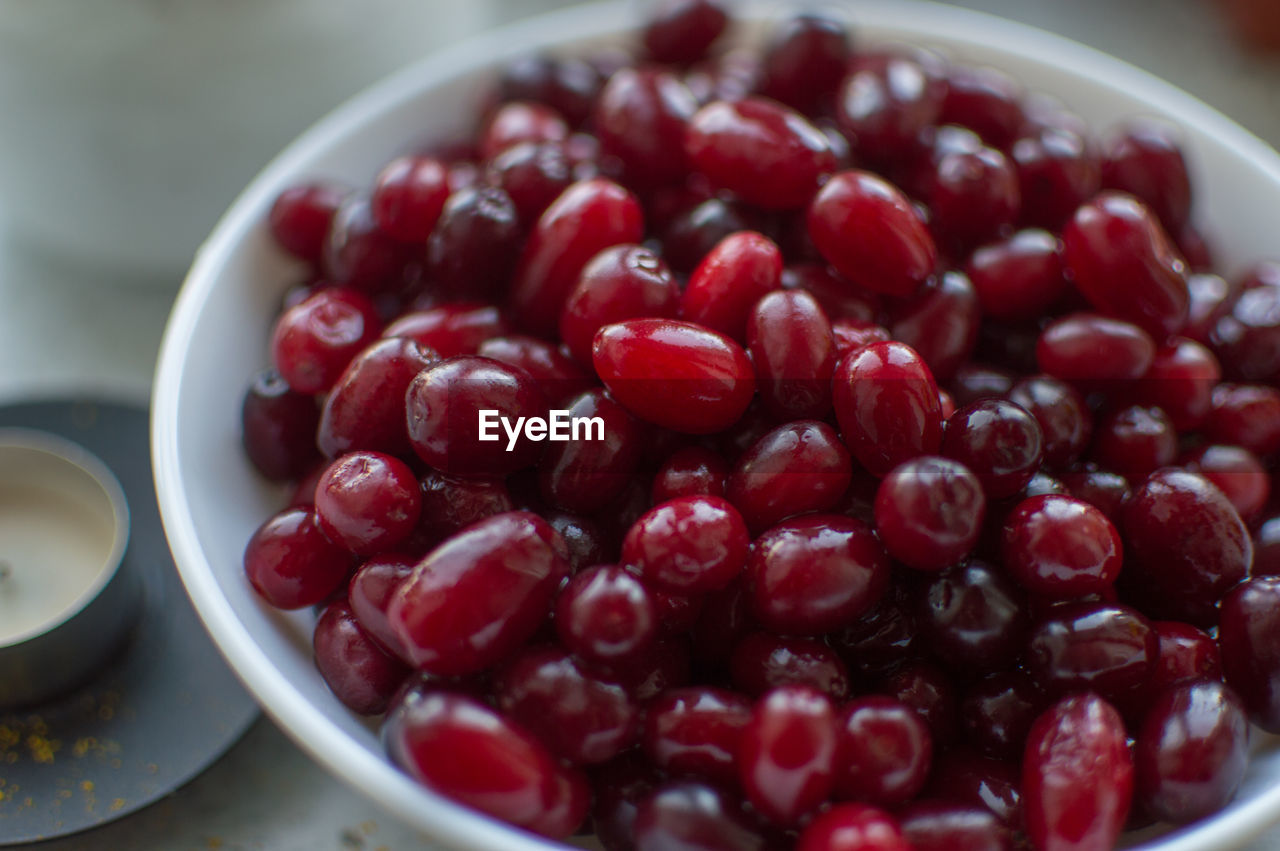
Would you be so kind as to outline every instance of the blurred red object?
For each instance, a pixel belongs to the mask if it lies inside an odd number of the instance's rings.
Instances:
[[[1280,52],[1280,0],[1213,0],[1226,15],[1235,35],[1246,45],[1256,50]]]

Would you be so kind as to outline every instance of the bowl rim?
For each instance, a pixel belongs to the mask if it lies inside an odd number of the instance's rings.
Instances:
[[[260,223],[262,215],[289,175],[340,140],[358,135],[361,127],[432,88],[467,75],[500,66],[505,61],[577,41],[626,33],[639,26],[635,6],[630,0],[604,0],[541,14],[489,30],[429,55],[363,90],[311,126],[272,160],[238,196],[200,248],[178,294],[161,342],[152,391],[151,437],[156,491],[165,532],[184,586],[208,632],[239,679],[286,734],[326,770],[397,817],[455,848],[542,851],[565,846],[530,834],[459,805],[419,785],[387,760],[348,736],[288,682],[234,612],[198,542],[195,520],[184,491],[178,432],[180,381],[190,350],[186,345],[227,259]],[[1153,107],[1211,132],[1217,142],[1280,184],[1280,153],[1239,124],[1188,93],[1131,64],[1063,36],[983,12],[921,0],[850,0],[839,10],[857,25],[873,29],[908,30],[917,38],[971,45],[1047,66],[1057,66],[1101,86],[1141,98]],[[1280,820],[1279,783],[1246,803],[1233,807],[1227,819],[1220,816],[1160,837],[1143,846],[1150,851],[1199,851],[1242,843]],[[784,10],[751,4],[738,12],[741,20],[772,19]]]

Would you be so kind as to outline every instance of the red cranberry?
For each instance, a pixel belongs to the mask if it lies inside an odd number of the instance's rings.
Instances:
[[[355,554],[366,556],[391,550],[409,537],[418,523],[421,507],[421,495],[416,477],[407,464],[397,458],[379,452],[359,451],[341,456],[329,466],[318,482],[315,503],[317,521],[326,535]]]
[[[893,163],[917,147],[924,132],[936,122],[945,90],[933,77],[932,70],[910,56],[882,55],[853,66],[841,86],[836,99],[836,117],[839,127],[847,134],[857,156],[874,164],[887,165]]]
[[[491,160],[506,149],[516,144],[529,143],[561,142],[569,136],[569,129],[563,118],[551,107],[539,103],[512,101],[503,104],[491,115],[480,133],[480,155],[482,159]]]
[[[941,410],[937,386],[928,368],[914,350],[901,342],[874,343],[848,355],[837,364],[833,385],[833,402],[843,437],[854,457],[874,475],[883,476],[900,463],[914,457],[938,452],[942,435]]]
[[[911,846],[892,817],[877,808],[858,803],[839,804],[819,816],[801,832],[796,845],[796,851],[910,851]]]
[[[555,611],[557,633],[566,647],[586,659],[607,663],[632,657],[649,646],[657,634],[657,614],[652,595],[639,581],[620,568],[608,564],[584,570],[573,577],[557,599]]]
[[[744,340],[749,319],[756,303],[764,296],[779,287],[782,265],[782,255],[776,244],[761,234],[749,230],[732,234],[717,244],[695,268],[684,290],[680,303],[680,317],[740,341]]]
[[[843,278],[825,263],[805,262],[785,266],[782,275],[782,287],[789,290],[796,289],[805,290],[817,300],[829,317],[835,320],[847,319],[872,324],[882,313],[879,297],[875,294],[861,289]]]
[[[434,549],[399,589],[387,610],[391,624],[418,669],[444,676],[472,673],[499,661],[530,637],[546,617],[555,591],[570,569],[558,549],[563,545],[555,531],[541,518],[526,512],[508,512],[477,522]]]
[[[1025,119],[1020,103],[1022,93],[1016,81],[1005,73],[992,68],[955,67],[951,70],[947,80],[947,93],[942,105],[938,123],[962,125],[976,132],[987,144],[1006,151],[1014,140]]]
[[[502,188],[475,186],[455,190],[445,203],[427,245],[427,264],[433,286],[454,297],[496,297],[505,291],[518,254],[521,235],[520,219],[514,200]]]
[[[1065,292],[1067,285],[1063,272],[1060,243],[1052,234],[1042,230],[1023,230],[1004,240],[992,243],[974,251],[965,269],[972,283],[984,314],[996,320],[1013,322],[1036,319],[1045,313]]]
[[[555,647],[524,649],[495,671],[493,688],[496,704],[500,711],[532,733],[558,756],[576,764],[591,764],[604,762],[629,748],[638,735],[638,709],[621,686],[590,678],[566,651]]]
[[[1185,264],[1149,210],[1130,196],[1112,192],[1105,192],[1078,209],[1062,233],[1066,263],[1081,293],[1099,310],[1137,324],[1159,340],[1176,333],[1186,321],[1189,305]]]
[[[643,234],[643,213],[637,200],[623,187],[601,177],[572,184],[552,203],[538,220],[524,246],[509,295],[509,308],[520,324],[534,334],[549,335],[555,331],[564,304],[588,261],[605,248],[618,244],[639,242]]]
[[[316,664],[323,679],[341,703],[359,715],[376,715],[385,711],[389,700],[409,674],[409,670],[402,662],[385,652],[360,626],[346,602],[339,601],[332,604],[320,615],[315,627],[313,641]]]
[[[1067,698],[1052,707],[1036,720],[1027,743],[1023,774],[1023,791],[1026,801],[1026,829],[1037,848],[1080,847],[1112,848],[1124,826],[1133,792],[1134,770],[1120,713],[1096,695],[1087,694]]]
[[[1003,559],[1005,567],[1017,582],[1032,593],[1056,599],[1068,599],[1102,591],[1111,585],[1120,573],[1123,556],[1119,533],[1104,513],[1088,503],[1071,497],[1050,495],[1033,497],[1022,501],[1006,519],[1003,532]]]
[[[482,357],[466,356],[449,359],[420,372],[410,385],[406,397],[406,412],[409,438],[418,457],[436,469],[458,475],[503,475],[530,465],[541,456],[543,448],[524,428],[513,442],[500,423],[505,419],[511,428],[520,428],[520,420],[527,417],[546,417],[548,403],[532,378],[524,371]],[[482,424],[482,412],[495,412],[485,414],[487,426]]]
[[[564,432],[574,439],[551,444],[540,464],[539,475],[542,496],[550,505],[570,511],[589,512],[619,495],[631,480],[640,462],[642,434],[641,425],[621,406],[601,390],[591,390],[582,394],[565,409],[570,422],[586,420],[585,437],[580,440],[565,423]]]
[[[967,749],[955,748],[935,756],[935,766],[926,792],[931,796],[956,801],[986,809],[1010,829],[1023,830],[1022,779],[1017,762],[1008,762],[981,756]]]
[[[502,480],[475,478],[459,478],[434,470],[428,470],[421,480],[422,504],[420,529],[428,540],[433,544],[478,521],[494,515],[513,510],[516,505]]]
[[[405,396],[409,385],[419,372],[438,361],[434,350],[409,339],[393,337],[374,342],[350,362],[325,400],[318,426],[312,430],[315,444],[330,458],[354,450],[369,450],[404,456],[411,452],[406,426]]]
[[[774,689],[759,700],[743,733],[737,758],[741,782],[747,798],[765,817],[776,824],[791,825],[817,809],[829,796],[833,783],[838,739],[836,710],[827,696],[808,687],[791,685]]]
[[[1031,632],[1026,645],[1026,668],[1038,684],[1049,693],[1057,695],[1090,689],[1108,697],[1119,696],[1143,684],[1154,670],[1158,652],[1158,639],[1149,621],[1136,610],[1123,606],[1093,603],[1078,603],[1055,608]]]
[[[387,612],[392,597],[413,571],[418,559],[396,554],[382,554],[364,562],[352,576],[348,588],[348,599],[351,611],[361,628],[384,649],[391,652],[398,658],[407,658],[407,652],[391,627]]]
[[[635,851],[668,851],[672,849],[722,849],[726,851],[764,851],[765,841],[742,814],[738,804],[722,791],[711,786],[691,781],[671,781],[654,790],[637,808],[634,823]]]
[[[1277,641],[1280,628],[1280,577],[1262,576],[1246,580],[1231,590],[1222,601],[1218,640],[1221,648],[1221,661],[1226,681],[1240,697],[1252,721],[1267,732],[1274,733],[1280,730],[1280,647]]]
[[[890,330],[892,338],[912,346],[926,363],[937,380],[944,381],[952,377],[957,368],[972,354],[978,338],[980,310],[974,288],[962,272],[947,272],[923,286],[912,298],[895,307],[891,314]]]
[[[320,458],[313,439],[320,416],[313,397],[292,390],[276,369],[265,369],[254,377],[245,395],[241,410],[242,440],[246,453],[256,469],[264,476],[274,481],[285,481],[305,475]]]
[[[684,152],[695,169],[704,175],[715,187],[728,190],[748,203],[768,209],[796,209],[808,203],[823,176],[835,170],[836,160],[827,138],[801,115],[782,105],[764,98],[748,97],[734,102],[719,100],[702,107],[689,121],[684,140]]]
[[[722,498],[711,496],[692,496],[679,498],[656,506],[640,518],[627,534],[623,546],[622,563],[636,567],[643,579],[677,593],[703,592],[725,587],[741,572],[750,545],[746,526],[737,510]]]
[[[889,554],[906,565],[922,570],[937,571],[957,562],[970,552],[977,543],[985,514],[986,502],[979,479],[965,466],[949,459],[927,456],[905,462],[894,469],[880,484],[875,501],[875,514],[877,533]]]
[[[835,174],[818,192],[808,209],[808,227],[814,243],[823,256],[842,275],[864,289],[896,296],[911,295],[934,270],[938,255],[933,240],[911,204],[897,188],[870,172],[851,170]]]
[[[286,189],[274,201],[268,216],[268,224],[272,238],[287,252],[318,267],[322,260],[325,240],[336,212],[342,203],[345,193],[336,187],[320,184],[311,184]]]
[[[825,423],[807,420],[780,426],[759,438],[739,459],[727,481],[726,496],[741,513],[749,528],[759,532],[790,516],[831,509],[848,487],[851,476],[851,458],[833,429]]]
[[[895,806],[909,801],[919,793],[928,777],[933,747],[929,729],[914,709],[899,701],[887,697],[874,696],[856,699],[847,704],[840,714],[839,747],[836,763],[835,795],[840,799],[861,801],[880,806]]]
[[[381,325],[372,302],[359,292],[339,287],[330,287],[316,292],[282,314],[275,324],[271,341],[271,354],[276,368],[292,389],[300,393],[313,394],[328,391],[338,379],[353,357],[377,337]]]
[[[832,334],[834,339],[837,360],[873,343],[891,341],[892,335],[888,329],[873,322],[844,318],[835,320],[831,325]]]
[[[504,192],[516,209],[519,221],[528,224],[535,222],[542,213],[573,181],[573,167],[564,144],[526,142],[508,147],[489,162],[486,169],[486,182]]]
[[[531,734],[482,703],[465,696],[443,692],[414,693],[387,718],[384,735],[393,758],[415,778],[435,792],[514,825],[560,839],[573,833],[585,816],[590,796],[573,794],[571,776],[557,766],[551,754]]]
[[[648,187],[674,182],[684,176],[686,169],[682,148],[686,125],[699,106],[686,85],[674,74],[664,70],[624,68],[612,75],[601,92],[594,109],[594,130],[599,139],[602,154],[615,157],[621,162],[625,176],[632,185]]]
[[[970,669],[993,670],[1006,666],[1013,661],[1022,648],[1026,626],[1023,595],[1004,574],[984,563],[974,560],[941,573],[926,586],[921,597],[917,617],[921,631],[934,655],[948,663]]]
[[[498,95],[501,100],[528,100],[546,103],[555,109],[576,126],[588,118],[600,85],[600,74],[590,63],[574,57],[527,56],[516,60],[505,68],[498,84]]]
[[[1180,463],[1188,470],[1201,474],[1220,489],[1228,498],[1246,524],[1255,519],[1267,505],[1271,490],[1270,479],[1261,461],[1252,453],[1240,447],[1216,445],[1208,445],[1193,451],[1182,458]]]
[[[1178,234],[1188,223],[1191,204],[1191,188],[1187,168],[1179,143],[1171,129],[1151,123],[1133,125],[1109,140],[1104,148],[1102,163],[1102,183],[1107,188],[1129,193],[1147,204],[1170,234]]]
[[[754,393],[755,374],[745,351],[735,342],[715,332],[692,323],[661,319],[638,319],[608,325],[598,331],[593,346],[594,367],[613,397],[641,419],[681,432],[700,434],[721,431],[738,420],[743,415]]]
[[[251,537],[244,554],[244,567],[248,580],[256,592],[271,605],[283,609],[297,609],[317,604],[329,597],[346,579],[351,566],[351,557],[345,550],[331,541],[320,529],[314,510],[309,508],[290,508],[267,520]]]
[[[689,64],[703,57],[728,24],[728,16],[723,6],[716,0],[664,0],[649,19],[642,34],[642,43],[649,57],[658,63]]]
[[[1248,722],[1239,698],[1221,682],[1201,680],[1173,687],[1159,695],[1143,721],[1137,740],[1135,759],[1137,785],[1136,796],[1142,808],[1159,820],[1177,824],[1186,823],[1212,814],[1230,802],[1241,782],[1247,765],[1249,733]]]
[[[1202,678],[1221,679],[1221,658],[1217,642],[1205,632],[1187,624],[1174,621],[1160,621],[1154,623],[1159,645],[1159,654],[1155,671],[1145,688],[1157,693],[1171,686]]]
[[[966,466],[978,480],[988,496],[993,499],[1003,499],[1014,495],[1025,487],[1039,468],[1042,457],[1043,436],[1038,421],[1019,405],[1001,400],[990,399],[974,402],[956,411],[947,421],[941,449],[944,455]]]
[[[1280,377],[1280,271],[1273,272],[1266,283],[1246,284],[1228,315],[1218,319],[1209,337],[1231,375],[1241,380],[1273,382]]]
[[[408,256],[407,249],[379,227],[369,202],[363,199],[351,199],[344,202],[333,216],[323,249],[322,268],[327,277],[340,284],[367,293],[379,293],[394,288]]]
[[[1280,390],[1265,386],[1222,383],[1213,390],[1210,412],[1203,427],[1206,438],[1215,443],[1240,446],[1263,458],[1280,452]]]
[[[1137,487],[1121,510],[1121,531],[1126,545],[1123,578],[1165,614],[1196,623],[1213,622],[1216,603],[1229,588],[1247,575],[1253,549],[1246,527],[1228,499],[1204,477],[1186,471],[1171,469],[1158,471]]]
[[[819,14],[797,14],[775,26],[764,49],[762,76],[758,92],[802,112],[813,112],[831,99],[844,76],[850,56],[849,34],[844,22]]]
[[[744,732],[752,716],[751,703],[743,696],[718,688],[700,686],[670,689],[649,705],[642,738],[644,750],[654,764],[673,775],[692,774],[732,785],[737,782],[736,762]]]
[[[403,157],[392,161],[378,174],[370,201],[372,215],[382,230],[396,240],[419,245],[424,244],[430,236],[450,193],[446,178],[446,167],[440,160],[430,157]]]
[[[577,284],[566,301],[559,321],[560,335],[573,356],[581,363],[590,364],[592,343],[597,330],[608,324],[635,318],[652,317],[667,318],[676,316],[679,304],[679,290],[666,264],[649,249],[632,245],[618,245],[601,251],[584,268]]]
[[[1144,405],[1159,407],[1167,413],[1174,427],[1181,432],[1198,428],[1209,414],[1213,389],[1221,377],[1221,371],[1217,360],[1209,350],[1195,341],[1185,338],[1175,338],[1171,342],[1158,350],[1147,373],[1135,388],[1138,400]]]
[[[1119,474],[1087,465],[1083,470],[1064,474],[1062,480],[1070,495],[1093,506],[1114,523],[1118,522],[1120,509],[1130,493],[1130,488],[1127,480]]]
[[[802,638],[781,637],[767,632],[755,632],[742,637],[733,648],[729,668],[734,686],[750,696],[757,697],[780,686],[804,686],[822,692],[835,701],[844,701],[850,694],[849,672],[834,651],[821,642]]]
[[[1017,220],[1021,202],[1018,178],[1013,166],[1003,154],[992,148],[984,147],[975,152],[955,152],[946,154],[938,161],[929,199],[932,231],[940,242],[962,255],[973,247],[1010,229]]]
[[[983,808],[945,801],[922,801],[909,805],[897,814],[903,835],[914,851],[1013,851],[1014,846],[1011,834],[992,813]]]
[[[1075,314],[1053,321],[1039,336],[1036,353],[1040,368],[1054,377],[1081,382],[1088,385],[1106,381],[1132,381],[1148,373],[1156,353],[1156,346],[1149,335],[1135,324],[1091,314]]]
[[[856,520],[837,515],[816,514],[788,520],[771,529],[755,541],[746,569],[754,614],[764,626],[779,632],[814,635],[832,631],[866,611],[882,594],[888,581],[889,560],[870,528]]]
[[[687,447],[671,455],[663,464],[654,480],[652,491],[652,502],[656,504],[680,497],[700,495],[725,496],[725,483],[729,469],[724,459],[719,453],[700,447]]]
[[[1177,435],[1169,418],[1161,408],[1135,405],[1112,411],[1098,423],[1094,436],[1091,459],[1102,467],[1114,470],[1135,481],[1139,481],[1157,469],[1174,463],[1177,453]]]
[[[1077,208],[1095,195],[1100,188],[1101,172],[1098,157],[1084,134],[1065,127],[1050,127],[1016,140],[1010,152],[1018,173],[1021,199],[1021,218],[1025,224],[1058,231]]]
[[[427,310],[405,313],[389,324],[383,332],[383,337],[400,337],[410,339],[446,358],[474,354],[486,339],[506,334],[507,323],[494,306],[475,302],[457,302],[440,305]]]
[[[991,673],[968,689],[959,707],[959,717],[970,742],[989,755],[999,759],[1019,760],[1032,723],[1045,707],[1045,699],[1030,677],[1021,671]]]

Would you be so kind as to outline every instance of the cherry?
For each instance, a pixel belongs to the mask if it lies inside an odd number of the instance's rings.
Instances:
[[[924,588],[919,601],[917,620],[933,654],[947,663],[969,669],[994,670],[1006,666],[1013,661],[1023,647],[1026,630],[1025,602],[1021,593],[1005,575],[983,562],[972,560],[938,575]]]
[[[888,580],[888,559],[870,528],[860,522],[837,515],[814,514],[782,522],[757,539],[747,562],[746,573],[754,614],[765,627],[781,632],[811,635],[832,631],[862,613],[882,594]]]
[[[1177,234],[1187,225],[1191,207],[1191,186],[1186,164],[1177,139],[1171,129],[1153,123],[1131,124],[1104,145],[1102,161],[1102,182],[1105,187],[1129,193],[1146,203],[1161,222],[1168,233]]]
[[[582,780],[558,767],[549,751],[532,735],[497,712],[470,697],[444,692],[412,692],[386,719],[384,733],[392,758],[431,790],[507,822],[559,839],[571,835],[585,817],[589,799],[585,789],[574,789]]]
[[[695,323],[740,341],[745,340],[748,321],[757,302],[769,292],[779,287],[782,267],[782,256],[777,244],[761,234],[749,230],[729,235],[715,246],[694,269],[680,299],[680,315],[682,319]]]
[[[914,851],[1013,851],[1013,840],[1009,832],[992,813],[982,808],[938,800],[920,800],[909,805],[897,813],[903,836]]]
[[[600,251],[613,245],[638,243],[643,233],[643,213],[637,200],[624,188],[602,177],[577,182],[565,190],[538,219],[523,248],[508,297],[510,311],[524,329],[538,335],[549,335],[555,331],[565,301],[575,285],[584,266]]]
[[[318,267],[322,261],[325,240],[336,212],[343,202],[345,193],[339,188],[323,184],[308,184],[285,189],[275,200],[268,215],[268,226],[272,237],[279,246],[292,255]]]
[[[556,589],[570,570],[559,549],[564,545],[555,531],[542,519],[528,512],[506,512],[475,523],[434,549],[396,593],[388,609],[388,619],[417,669],[444,676],[474,673],[502,659],[532,635],[547,616]]]
[[[588,390],[571,402],[565,410],[571,421],[585,420],[588,424],[582,439],[568,432],[575,439],[551,443],[540,464],[539,475],[542,497],[552,506],[569,511],[590,512],[621,494],[639,467],[643,426],[602,390]]]
[[[677,75],[665,70],[624,68],[611,76],[599,95],[593,114],[593,124],[603,155],[618,158],[629,183],[636,186],[650,187],[671,183],[684,176],[687,168],[682,150],[686,125],[698,109],[698,104],[693,94]]]
[[[838,752],[836,760],[835,794],[839,799],[860,801],[880,806],[893,806],[907,802],[918,794],[928,777],[933,747],[928,727],[915,710],[900,701],[885,697],[874,696],[856,699],[845,705],[840,715]]]
[[[772,100],[755,97],[747,97],[737,101],[717,100],[702,107],[689,121],[684,138],[684,152],[692,166],[718,188],[727,190],[748,203],[768,209],[797,209],[807,204],[817,189],[821,178],[836,169],[836,158],[826,137],[800,114]]]
[[[1222,682],[1199,680],[1175,686],[1159,695],[1143,720],[1135,748],[1136,798],[1144,810],[1159,820],[1176,824],[1187,823],[1214,813],[1231,801],[1243,778],[1248,759],[1249,723],[1239,698]]]
[[[1100,311],[1137,324],[1158,340],[1176,333],[1186,321],[1189,305],[1185,264],[1148,208],[1130,196],[1113,192],[1104,192],[1078,209],[1063,231],[1064,257],[1081,293]]]
[[[772,822],[785,825],[795,824],[825,801],[831,792],[835,772],[838,738],[836,709],[826,695],[805,686],[788,685],[773,689],[758,701],[742,734],[737,760],[743,790],[753,806]]]
[[[741,813],[737,804],[723,791],[702,783],[690,781],[671,781],[657,788],[638,805],[634,821],[635,851],[666,851],[670,849],[691,849],[714,848],[726,851],[764,851],[765,841]]]
[[[870,172],[849,170],[833,175],[813,198],[808,210],[808,228],[814,243],[823,256],[842,275],[864,289],[896,296],[906,296],[914,292],[934,270],[938,252],[927,229],[908,200],[896,187]]]
[[[254,590],[271,605],[283,609],[297,609],[317,604],[329,597],[346,579],[352,565],[350,554],[332,541],[322,532],[312,508],[289,508],[269,519],[257,529],[247,544],[243,559],[246,575]]]
[[[692,446],[677,451],[665,460],[654,479],[652,491],[652,502],[656,504],[680,497],[700,495],[724,496],[729,467],[719,453],[702,447]]]
[[[1123,557],[1120,535],[1104,513],[1086,502],[1067,496],[1048,495],[1032,497],[1019,503],[1004,522],[1002,549],[1004,566],[1015,580],[1030,592],[1055,599],[1069,599],[1103,591],[1109,587],[1120,573]]]
[[[850,681],[847,668],[832,649],[821,642],[802,638],[780,637],[768,632],[758,631],[743,636],[733,648],[728,664],[734,687],[756,698],[773,689],[784,686],[803,686],[824,693],[834,701],[844,701],[850,694]]]
[[[941,449],[942,454],[963,464],[975,476],[988,497],[995,499],[1011,497],[1027,485],[1038,470],[1043,456],[1043,434],[1036,418],[1017,404],[1001,400],[985,399],[974,402],[958,410],[948,418]]]
[[[901,342],[872,343],[847,355],[837,364],[833,381],[833,402],[844,440],[854,457],[874,475],[883,476],[902,462],[921,455],[937,453],[942,437],[941,408],[937,386],[928,368],[914,350]]]
[[[325,400],[318,424],[312,426],[314,442],[329,458],[355,450],[372,450],[402,456],[410,455],[411,448],[406,428],[405,396],[409,386],[418,373],[437,362],[438,358],[433,350],[410,339],[392,337],[373,342],[349,363]]]
[[[367,556],[391,550],[409,538],[418,523],[422,501],[417,479],[407,464],[393,456],[371,451],[358,451],[341,456],[329,465],[317,484],[315,506],[317,522],[326,535],[356,555]]]
[[[341,287],[330,287],[317,291],[283,313],[276,322],[271,339],[272,360],[280,374],[294,391],[306,394],[322,393],[330,389],[353,358],[377,337],[381,324],[371,301],[361,293]]]
[[[642,34],[642,43],[649,57],[658,63],[687,64],[701,59],[727,26],[728,16],[722,5],[714,0],[664,0],[649,19]]]
[[[1158,652],[1158,638],[1149,621],[1133,608],[1102,603],[1077,603],[1055,607],[1032,631],[1026,644],[1026,666],[1038,685],[1049,693],[1057,695],[1078,691],[1095,691],[1107,697],[1119,696],[1143,684],[1154,670]]]
[[[737,421],[746,410],[754,392],[755,374],[745,351],[731,339],[693,323],[662,319],[635,319],[605,326],[598,331],[593,345],[593,363],[598,374],[615,399],[641,419],[676,431],[697,434],[718,432]]]
[[[875,501],[875,518],[878,535],[889,554],[910,567],[931,571],[940,570],[961,560],[977,543],[985,516],[986,502],[979,479],[964,465],[945,458],[925,456],[899,464],[880,484]]]
[[[292,390],[276,369],[266,369],[255,375],[245,395],[241,410],[242,439],[246,454],[259,473],[274,481],[285,481],[303,476],[320,460],[313,438],[320,416],[313,397]]]
[[[317,620],[313,638],[314,652],[317,668],[332,692],[348,708],[361,715],[376,715],[385,711],[392,696],[409,674],[409,669],[401,662],[383,650],[361,627],[346,602],[338,601],[329,605]]]
[[[642,516],[629,530],[623,543],[622,558],[624,564],[633,566],[644,580],[676,593],[697,593],[725,587],[742,571],[750,543],[746,526],[739,512],[728,502],[720,497],[702,495],[679,498],[657,505]]]
[[[1127,818],[1134,785],[1134,766],[1126,741],[1123,722],[1118,712],[1095,694],[1085,694],[1066,698],[1047,710],[1033,725],[1026,747],[1023,774],[1027,832],[1037,848],[1076,847],[1110,848],[1115,844]]]
[[[1280,731],[1280,654],[1276,639],[1280,632],[1277,616],[1280,612],[1280,577],[1261,576],[1244,581],[1229,591],[1222,602],[1218,639],[1221,649],[1221,662],[1226,681],[1240,697],[1251,721],[1271,734]]]
[[[848,487],[852,474],[850,456],[834,430],[825,423],[811,420],[799,420],[775,428],[761,437],[738,459],[726,483],[726,497],[741,513],[749,528],[759,532],[790,516],[831,509]]]
[[[485,186],[469,186],[454,190],[445,203],[427,244],[427,265],[434,288],[455,297],[495,297],[505,291],[519,252],[519,241],[522,235],[520,216],[514,198],[501,188]],[[494,162],[494,168],[500,168],[505,156],[516,156],[518,146]]]
[[[573,652],[589,660],[608,663],[633,657],[652,643],[657,633],[657,612],[653,597],[645,586],[623,569],[609,564],[585,569],[573,576],[560,594],[555,606],[555,626],[561,641]]]
[[[837,805],[816,818],[801,833],[796,845],[796,851],[908,851],[912,848],[896,823],[890,815],[874,807],[857,802]]]
[[[370,200],[372,214],[379,227],[394,239],[408,243],[422,245],[428,240],[450,193],[446,178],[447,172],[445,164],[433,157],[403,157],[392,161],[378,174]]]
[[[391,627],[387,612],[392,597],[412,572],[418,559],[393,553],[378,555],[362,563],[352,576],[348,588],[348,601],[352,615],[363,631],[387,651],[402,659],[407,658],[407,652]]]
[[[773,28],[763,53],[759,93],[802,112],[811,113],[830,100],[844,77],[851,53],[848,29],[843,22],[821,14],[804,13],[793,15]]]
[[[737,760],[744,733],[752,717],[752,704],[747,698],[727,690],[705,686],[668,689],[648,706],[641,742],[645,752],[654,764],[671,774],[700,776],[732,785],[737,782]]]

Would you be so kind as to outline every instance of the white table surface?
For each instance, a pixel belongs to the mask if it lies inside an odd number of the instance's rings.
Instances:
[[[205,774],[160,803],[98,831],[38,845],[42,850],[125,849],[176,851],[222,849],[268,849],[275,851],[403,851],[430,847],[415,832],[399,824],[314,765],[267,720],[260,720],[239,744]],[[123,288],[88,275],[62,270],[0,242],[0,399],[89,387],[144,399],[173,290]],[[1280,60],[1241,56],[1204,0],[958,0],[959,4],[1032,23],[1102,49],[1156,73],[1204,99],[1273,144],[1280,145]],[[562,4],[558,0],[505,0],[504,17],[513,18]],[[1250,851],[1280,848],[1280,827],[1250,846]]]

